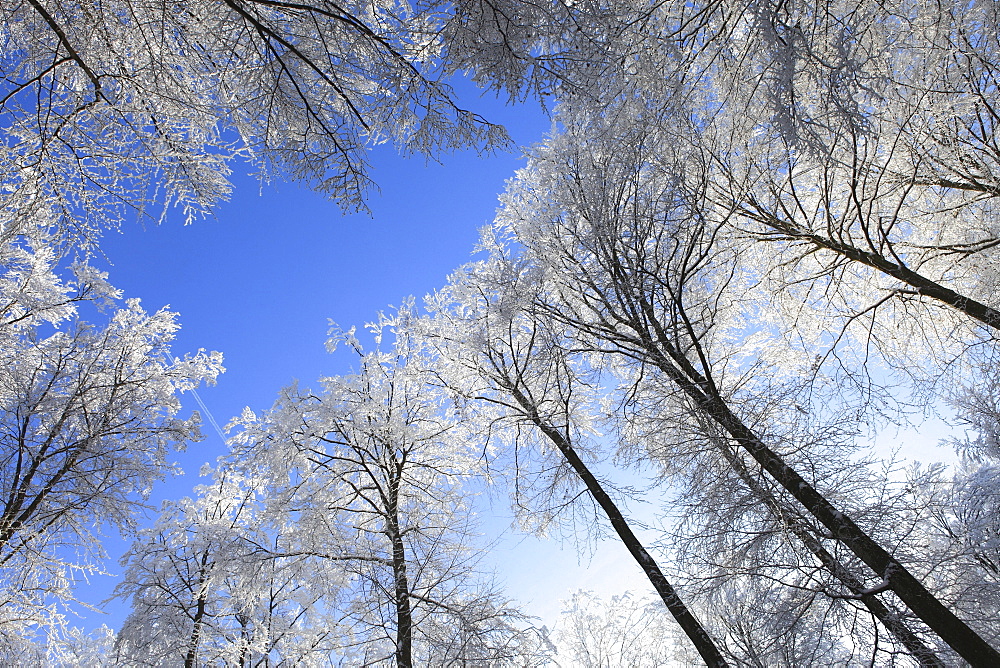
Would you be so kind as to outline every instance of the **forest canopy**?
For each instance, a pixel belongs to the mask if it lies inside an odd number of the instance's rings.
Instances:
[[[997,373],[1000,147],[997,143],[1000,30],[997,3],[851,0],[832,2],[488,2],[346,3],[270,0],[85,2],[29,0],[1,8],[0,296],[0,661],[14,665],[641,665],[667,661],[730,665],[996,665],[1000,663],[1000,383]],[[281,389],[271,410],[247,410],[230,423],[228,450],[189,497],[166,503],[152,524],[141,513],[153,483],[172,473],[169,452],[199,438],[199,416],[182,417],[179,397],[223,371],[219,352],[174,356],[175,313],[148,313],[95,267],[104,233],[134,219],[198,221],[228,196],[233,165],[252,164],[261,179],[300,180],[347,210],[363,208],[372,185],[367,155],[379,143],[432,158],[462,147],[485,153],[508,146],[507,131],[459,103],[448,80],[458,73],[518,104],[527,97],[544,100],[554,125],[508,184],[475,261],[458,268],[431,294],[375,316],[367,349],[351,329],[332,328],[327,345],[352,350],[355,371]],[[524,613],[477,563],[483,544],[473,506],[482,492],[507,498],[520,530],[546,535],[615,536],[643,570],[658,602],[633,605],[624,593],[599,612],[579,593],[555,635]],[[133,606],[123,628],[87,638],[67,618],[77,576],[102,568],[99,526],[134,537],[117,595]],[[924,466],[871,448],[873,436],[931,414],[949,420],[957,464]],[[624,502],[630,494],[663,510],[655,542],[646,545]],[[626,646],[628,627],[657,638],[645,656]],[[642,491],[615,484],[638,470],[652,478]]]

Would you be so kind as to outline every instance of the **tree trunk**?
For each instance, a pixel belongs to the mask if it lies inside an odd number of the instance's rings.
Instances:
[[[207,550],[202,555],[200,563],[199,576],[197,584],[197,595],[195,611],[193,618],[193,626],[184,663],[185,668],[194,668],[197,664],[197,651],[200,644],[201,630],[207,610],[207,593],[206,589],[209,554]]]
[[[604,490],[600,483],[581,459],[567,438],[557,429],[540,417],[535,406],[518,388],[511,386],[508,390],[524,411],[527,416],[557,447],[584,483],[591,495],[607,515],[617,534],[652,584],[669,611],[690,639],[709,667],[724,667],[728,665],[712,638],[686,606],[661,571],[653,558],[644,548],[613,501]]]
[[[396,650],[395,655],[398,668],[412,668],[412,616],[406,566],[405,548],[399,525],[398,496],[401,464],[395,462],[396,470],[391,472],[389,492],[389,505],[387,516],[387,527],[392,547],[392,563],[394,583],[396,622]]]

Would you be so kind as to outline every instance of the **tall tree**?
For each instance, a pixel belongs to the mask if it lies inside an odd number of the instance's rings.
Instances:
[[[586,364],[576,364],[562,347],[559,329],[525,316],[525,305],[532,302],[532,280],[502,260],[468,266],[455,273],[446,288],[427,300],[433,316],[424,322],[427,334],[436,344],[439,356],[438,374],[449,389],[471,405],[469,419],[490,425],[490,435],[515,451],[502,458],[513,463],[514,502],[520,516],[540,530],[577,512],[579,498],[588,498],[600,511],[648,579],[666,607],[708,666],[728,665],[714,640],[687,606],[635,532],[609,490],[609,484],[598,477],[588,463],[598,459],[584,436],[593,429],[593,387],[600,384],[600,375],[586,372]]]
[[[636,121],[645,118],[627,103],[606,114],[566,119],[571,131],[551,139],[508,193],[499,221],[512,234],[544,288],[533,307],[538,317],[547,317],[572,331],[581,349],[610,353],[627,366],[643,367],[659,375],[665,394],[708,422],[823,525],[833,539],[851,551],[881,582],[871,589],[890,589],[965,658],[986,663],[996,656],[996,651],[944,606],[898,561],[820,491],[821,481],[809,482],[788,464],[788,455],[802,445],[774,419],[782,413],[793,418],[794,404],[769,415],[754,410],[774,376],[761,376],[743,367],[737,356],[751,354],[753,350],[733,348],[728,337],[746,335],[747,290],[754,286],[753,270],[742,263],[740,239],[723,236],[724,223],[705,218],[699,180],[683,180],[659,164],[674,165],[682,149],[659,143]]]
[[[450,389],[470,402],[466,419],[490,425],[491,438],[505,446],[489,448],[493,456],[517,469],[512,482],[514,505],[530,528],[545,530],[553,522],[565,523],[578,541],[589,520],[575,517],[582,499],[589,495],[610,519],[613,528],[707,661],[721,661],[720,652],[684,605],[649,552],[637,538],[612,495],[615,487],[595,474],[587,463],[609,459],[607,450],[586,437],[605,421],[622,434],[621,460],[651,461],[686,490],[672,506],[690,508],[689,532],[705,529],[704,536],[682,538],[682,543],[700,542],[706,556],[696,576],[717,584],[733,578],[780,580],[805,592],[804,609],[817,606],[816,593],[830,605],[824,612],[810,612],[809,622],[825,619],[828,629],[853,627],[855,636],[865,624],[853,607],[859,603],[879,619],[901,645],[927,665],[941,665],[934,653],[908,626],[902,616],[869,593],[849,564],[824,545],[822,535],[782,494],[764,481],[716,431],[682,415],[695,415],[688,406],[678,406],[679,416],[663,415],[672,409],[664,401],[661,378],[646,370],[636,385],[626,385],[622,404],[608,421],[599,407],[614,399],[615,379],[599,370],[609,365],[600,354],[571,352],[575,342],[561,337],[562,325],[529,316],[536,289],[537,268],[487,238],[486,244],[498,254],[493,259],[464,267],[452,276],[448,286],[427,301],[433,316],[425,325],[440,354],[438,374]],[[844,501],[871,480],[860,463],[838,472],[844,461],[812,462],[814,471],[819,464],[839,482],[830,485]],[[699,608],[710,626],[727,633],[714,605]],[[813,626],[799,644],[808,645],[810,635],[828,649],[837,644]],[[833,426],[820,433],[828,459],[833,449]],[[807,551],[804,558],[789,548],[788,533],[793,534]],[[763,609],[759,602],[742,606],[745,613]],[[849,590],[844,597],[834,594],[842,586]],[[838,439],[854,435],[846,430]],[[786,619],[807,619],[801,614]]]
[[[392,662],[399,666],[486,663],[493,665],[534,665],[545,658],[545,646],[536,630],[524,626],[524,617],[476,573],[469,492],[462,487],[474,466],[470,450],[441,394],[434,392],[426,352],[406,326],[406,312],[373,324],[376,340],[394,335],[393,351],[364,353],[351,333],[335,332],[333,342],[346,342],[358,352],[360,367],[356,374],[324,379],[322,394],[287,388],[274,408],[260,419],[248,413],[239,421],[242,431],[235,439],[234,458],[248,475],[266,482],[272,514],[284,524],[294,524],[296,534],[288,549],[335,565],[349,582],[336,605],[351,636],[349,648],[364,663]]]
[[[39,325],[11,334],[12,325],[2,330],[4,360],[0,383],[0,567],[4,572],[4,631],[13,634],[20,625],[58,623],[59,616],[49,614],[72,597],[73,570],[93,570],[102,554],[95,527],[103,525],[125,530],[135,526],[135,510],[152,483],[173,470],[168,458],[171,450],[198,436],[197,417],[180,419],[178,393],[213,379],[221,369],[219,355],[202,353],[182,359],[170,358],[168,345],[177,328],[174,314],[164,310],[148,315],[135,299],[113,314],[104,328],[73,321],[46,336]]]

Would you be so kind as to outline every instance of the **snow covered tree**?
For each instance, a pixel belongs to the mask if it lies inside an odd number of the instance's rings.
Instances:
[[[732,405],[749,414],[770,399],[778,422],[806,424],[836,405],[863,427],[879,427],[880,416],[906,421],[905,409],[925,410],[940,400],[972,406],[961,417],[979,431],[970,447],[983,452],[996,432],[997,405],[989,368],[995,364],[996,296],[996,125],[997,9],[994,3],[902,3],[850,2],[823,5],[716,3],[659,6],[640,30],[653,32],[639,49],[603,104],[581,98],[565,100],[563,122],[575,128],[594,126],[568,142],[587,149],[538,167],[579,182],[572,213],[606,221],[618,207],[635,217],[626,186],[659,170],[673,180],[663,206],[677,217],[690,212],[689,226],[705,225],[715,237],[706,253],[732,253],[715,261],[744,283],[736,292],[749,314],[742,329],[730,330],[728,349],[711,330],[725,331],[726,314],[705,326],[695,318],[689,352],[707,355],[718,377],[727,371],[734,387],[749,388],[751,363],[759,376],[781,378],[764,391],[732,393]],[[678,267],[646,261],[652,251],[628,244],[634,266],[614,268],[639,285]],[[618,127],[653,127],[660,136],[603,141],[604,119],[619,115]],[[544,221],[559,205],[547,207],[560,187],[553,177],[530,183]],[[642,291],[614,279],[589,283],[596,301]],[[609,243],[603,259],[596,239],[581,255],[609,268],[624,246]],[[879,502],[866,520],[888,546],[903,538],[877,519]],[[646,155],[631,167],[615,166],[614,156],[640,144]],[[894,551],[918,572],[924,569],[922,558],[904,542]],[[829,470],[845,466],[825,447],[809,457]],[[990,634],[989,611],[963,613],[983,634]],[[851,488],[851,479],[827,480],[825,493],[840,496]],[[671,58],[683,64],[683,77],[669,77],[678,68],[658,66]],[[925,579],[945,601],[947,587],[936,583],[928,570]],[[553,244],[540,241],[537,257],[551,256]],[[653,392],[648,406],[663,410],[662,393]],[[979,572],[980,589],[989,590],[989,577]],[[521,221],[522,243],[533,222]],[[687,40],[686,47],[670,42],[664,35]],[[981,501],[991,495],[986,486],[976,493]],[[637,43],[622,35],[622,50]],[[712,286],[724,302],[724,284]],[[699,368],[709,386],[714,377]],[[613,195],[601,202],[601,188]]]
[[[168,453],[198,435],[197,418],[180,419],[178,393],[213,380],[222,369],[220,355],[201,353],[181,359],[171,357],[169,346],[178,328],[175,314],[165,310],[148,315],[135,300],[120,304],[120,293],[108,284],[106,276],[83,261],[67,262],[51,220],[41,218],[16,227],[3,227],[0,236],[0,546],[0,569],[3,573],[0,631],[4,652],[21,655],[37,633],[47,636],[45,645],[32,649],[43,653],[70,639],[49,633],[65,631],[64,605],[71,601],[76,578],[101,569],[100,528],[133,529],[135,511],[152,483],[172,471]],[[82,320],[80,308],[94,309],[92,325]]]
[[[108,666],[113,665],[115,635],[113,631],[105,625],[98,628],[88,634],[77,628],[72,629],[48,648],[48,665],[70,668],[76,668],[84,666]],[[41,661],[37,665],[44,665]]]
[[[726,666],[719,648],[678,594],[648,550],[642,544],[613,496],[614,486],[591,470],[603,453],[593,443],[596,388],[601,384],[600,376],[564,349],[559,326],[527,317],[533,294],[533,275],[508,258],[496,257],[462,268],[452,276],[447,287],[426,300],[432,315],[423,322],[424,332],[437,350],[437,374],[445,386],[466,404],[466,419],[489,426],[489,440],[487,446],[502,469],[509,467],[514,509],[526,527],[542,533],[559,524],[568,524],[577,542],[596,528],[593,519],[605,517],[708,666]]]
[[[134,511],[152,484],[172,470],[168,457],[172,449],[198,437],[197,418],[180,419],[177,393],[214,379],[221,369],[219,355],[202,353],[180,359],[170,357],[168,345],[178,327],[174,314],[164,310],[148,315],[134,299],[113,314],[104,328],[73,321],[45,334],[39,318],[22,297],[10,300],[8,325],[0,330],[4,357],[0,383],[0,563],[4,576],[3,636],[34,634],[33,628],[61,625],[59,606],[70,600],[75,572],[96,569],[103,554],[95,532],[100,525],[129,530],[135,523]],[[23,287],[31,282],[12,269],[3,288]]]
[[[665,120],[666,136],[659,136],[642,102],[624,102],[612,111],[563,118],[567,131],[549,140],[511,186],[497,222],[524,249],[522,261],[530,265],[541,288],[531,307],[537,318],[548,318],[571,332],[576,348],[611,355],[629,373],[660,383],[663,400],[678,419],[703,420],[743,459],[749,470],[770,480],[818,522],[821,534],[864,563],[875,582],[861,593],[866,596],[888,588],[956,650],[973,660],[994,656],[997,652],[937,600],[910,572],[829,499],[838,493],[829,474],[814,468],[808,481],[789,462],[808,462],[805,423],[796,415],[810,414],[811,402],[826,400],[845,388],[834,385],[835,393],[825,394],[818,382],[799,383],[796,373],[810,379],[808,364],[768,365],[766,341],[750,337],[757,325],[753,297],[759,271],[754,273],[752,240],[727,233],[727,221],[705,216],[703,172],[697,170],[699,153],[669,142],[671,123]],[[850,406],[851,396],[847,394],[834,401]],[[695,176],[686,179],[685,161],[689,162]]]
[[[689,665],[697,662],[695,658],[679,649],[684,644],[676,637],[678,629],[666,623],[666,618],[656,601],[625,592],[605,600],[591,592],[577,591],[565,602],[554,633],[559,651],[556,659],[563,665],[584,668],[655,668],[666,665]]]
[[[532,237],[531,224],[561,215],[554,191],[574,191],[570,214],[603,222],[618,214],[663,222],[688,215],[687,230],[703,225],[714,238],[699,251],[744,284],[718,282],[710,288],[722,304],[728,292],[743,301],[744,324],[720,336],[734,319],[732,312],[702,323],[697,296],[676,314],[694,318],[687,350],[707,357],[717,376],[733,378],[731,403],[746,415],[772,404],[771,439],[775,423],[814,424],[835,405],[860,426],[877,429],[880,420],[906,421],[906,410],[924,411],[941,400],[966,406],[961,418],[979,432],[968,447],[985,453],[996,430],[997,405],[990,368],[995,365],[996,299],[996,125],[997,9],[994,3],[897,3],[849,2],[822,6],[727,3],[660,7],[640,29],[687,40],[686,48],[651,36],[641,45],[660,54],[638,53],[602,104],[581,98],[565,100],[562,121],[573,128],[592,128],[565,142],[583,149],[576,155],[540,154],[537,167],[550,175],[530,183],[541,217],[520,222],[519,242]],[[684,263],[656,265],[651,248],[600,242],[609,225],[578,243],[582,257],[619,274],[601,283],[582,271],[596,303],[618,298],[622,325],[647,317],[641,298],[627,304],[647,278],[653,285],[671,270],[683,274]],[[879,533],[917,573],[925,568],[920,554],[877,518],[878,508],[897,511],[888,500],[856,490],[856,498],[880,501],[867,512],[866,529]],[[665,213],[631,205],[631,186],[661,172]],[[825,446],[808,457],[831,473],[846,466]],[[824,493],[841,498],[853,485],[851,477],[827,479]],[[673,57],[688,69],[682,77],[662,79],[660,63]],[[962,612],[983,635],[991,632],[989,611]],[[644,156],[629,168],[614,158],[642,145]],[[759,377],[782,379],[751,394],[753,363]],[[923,579],[957,610],[961,609],[928,571]],[[655,233],[638,235],[626,224],[626,233],[645,238],[650,247],[670,246]],[[552,256],[553,244],[537,237],[537,257]],[[663,411],[662,391],[652,391],[647,406]],[[989,577],[974,567],[967,572],[989,591]],[[700,359],[693,364],[710,388],[714,380]],[[627,135],[627,126],[656,128],[640,138]],[[609,124],[624,137],[605,142]],[[776,516],[796,518],[782,503]],[[989,487],[978,488],[980,502],[990,496]],[[650,299],[650,314],[663,306]],[[649,419],[651,430],[667,423]],[[622,50],[634,42],[622,35]],[[694,502],[710,509],[708,497]]]
[[[221,470],[213,472],[214,483],[196,488],[197,498],[167,503],[156,525],[141,531],[123,562],[127,570],[115,593],[132,601],[132,610],[116,640],[116,661],[121,665],[135,666],[212,665],[250,666],[265,662],[296,665],[328,665],[332,653],[339,649],[338,622],[323,602],[335,598],[341,584],[305,555],[286,553],[283,536],[264,521],[256,491],[233,471]]]
[[[425,351],[408,330],[406,310],[373,325],[376,341],[395,336],[392,352],[362,352],[352,332],[335,332],[331,346],[345,341],[359,353],[360,368],[356,374],[324,379],[321,394],[288,388],[271,411],[259,418],[248,412],[237,422],[242,430],[234,439],[233,464],[264,486],[272,520],[290,528],[285,548],[294,554],[305,554],[343,574],[346,583],[335,599],[324,602],[338,610],[345,633],[342,642],[345,655],[365,664],[392,662],[399,666],[460,664],[533,665],[545,658],[544,640],[489,582],[476,573],[470,493],[463,486],[475,466],[473,454],[440,393],[435,392]]]
[[[202,214],[227,194],[231,161],[248,158],[266,174],[276,172],[305,182],[352,208],[362,206],[362,194],[368,187],[366,149],[389,140],[405,151],[428,154],[460,146],[497,147],[506,141],[503,131],[455,105],[449,87],[439,81],[445,7],[433,1],[416,5],[242,0],[227,2],[55,2],[28,0],[5,5],[1,14],[6,55],[0,64],[4,82],[0,107],[9,142],[2,174],[7,215],[17,217],[39,208],[16,205],[22,201],[50,203],[65,228],[86,236],[129,211],[145,212],[155,205],[179,205],[188,219]]]
[[[1000,468],[995,461],[977,461],[966,457],[950,468],[939,464],[926,467],[914,465],[907,470],[895,516],[893,535],[903,548],[912,552],[911,559],[934,586],[940,597],[969,619],[981,620],[984,635],[994,643],[1000,643],[997,631],[1000,614],[1000,525],[997,520],[997,504],[1000,499]]]
[[[670,554],[684,553],[671,543],[689,544],[696,539],[705,555],[697,570],[687,563],[688,578],[717,585],[732,578],[784,580],[787,586],[812,591],[810,607],[827,609],[822,613],[811,611],[810,619],[826,619],[832,632],[853,624],[853,635],[867,635],[867,624],[855,607],[879,618],[901,645],[934,665],[933,651],[911,630],[899,614],[868,593],[850,563],[823,544],[822,533],[738,456],[728,443],[696,421],[682,429],[664,412],[670,410],[663,397],[662,378],[647,370],[648,381],[613,392],[616,380],[600,369],[616,367],[593,352],[580,355],[578,342],[564,337],[562,325],[532,315],[532,302],[538,295],[537,268],[488,235],[484,242],[496,254],[490,260],[462,267],[442,290],[427,300],[432,316],[424,325],[439,354],[438,374],[449,389],[467,401],[466,419],[489,425],[493,476],[510,466],[513,503],[528,529],[548,531],[557,523],[577,541],[594,527],[593,514],[607,514],[620,539],[628,546],[669,608],[678,618],[708,661],[722,662],[706,630],[700,628],[664,577],[656,560],[675,572],[677,564],[653,558],[636,537],[613,499],[614,484],[596,476],[587,463],[605,462],[600,471],[607,477],[609,449],[593,438],[604,424],[622,432],[622,448],[613,456],[620,461],[652,461],[684,491],[669,506],[690,509],[687,536],[664,538]],[[839,483],[860,475],[860,481],[869,482],[860,463],[837,477],[838,499],[848,499],[864,485]],[[718,624],[716,607],[699,605],[699,615],[724,638],[728,632]],[[806,557],[789,550],[788,532],[801,541]],[[847,598],[814,595],[829,586],[831,594],[846,586]],[[580,504],[589,497],[602,511]],[[623,401],[614,411],[607,408],[609,401]],[[827,456],[833,453],[827,432]],[[833,621],[848,617],[843,626]]]
[[[455,607],[427,574],[466,558],[443,548],[446,524],[464,536],[458,423],[429,388],[442,381],[492,405],[475,416],[483,428],[510,429],[513,454],[530,442],[543,473],[517,502],[544,507],[543,521],[578,512],[581,482],[599,499],[581,452],[598,413],[619,439],[619,453],[654,465],[687,493],[677,536],[692,581],[707,580],[705,609],[720,612],[724,647],[738,660],[802,664],[822,654],[848,663],[861,652],[890,660],[903,650],[927,666],[953,658],[927,627],[972,662],[1000,662],[985,641],[995,620],[992,504],[1000,406],[993,367],[1000,309],[997,297],[997,139],[998,10],[996,3],[852,0],[819,4],[718,1],[627,3],[423,2],[409,5],[231,0],[224,2],[58,2],[26,0],[3,7],[0,113],[8,137],[0,164],[0,346],[10,352],[10,442],[52,434],[47,451],[70,452],[58,402],[35,404],[18,379],[71,386],[75,371],[56,372],[102,344],[100,327],[41,332],[72,317],[76,302],[114,296],[102,277],[78,262],[70,279],[56,277],[56,265],[126,214],[177,203],[191,219],[228,193],[227,170],[236,159],[310,183],[350,207],[359,207],[368,182],[364,150],[381,141],[427,155],[458,146],[499,147],[504,133],[456,105],[442,78],[458,70],[517,99],[526,90],[555,94],[562,130],[539,148],[506,197],[490,251],[529,286],[522,301],[494,303],[497,322],[453,336],[475,351],[471,360],[456,351],[442,368],[412,351],[364,355],[358,376],[328,380],[321,395],[291,389],[264,419],[246,415],[238,453],[256,459],[237,465],[265,494],[273,539],[259,564],[302,558],[344,573],[359,655],[405,662],[487,652],[512,630],[498,621],[503,605],[463,603],[469,642],[435,631]],[[968,459],[952,478],[917,473],[908,491],[898,492],[856,447],[866,431],[932,408],[943,398],[975,432],[961,447]],[[36,549],[27,522],[36,516],[45,538],[80,535],[80,519],[21,501],[22,454],[5,457],[13,486],[0,522],[0,565]],[[64,566],[21,571],[21,592],[65,591]],[[110,486],[81,502],[114,516]],[[125,467],[122,496],[146,483],[139,466]],[[122,378],[146,368],[144,353],[121,358]],[[57,482],[37,489],[76,510]],[[21,612],[7,605],[14,640]],[[163,469],[158,454],[145,475]]]

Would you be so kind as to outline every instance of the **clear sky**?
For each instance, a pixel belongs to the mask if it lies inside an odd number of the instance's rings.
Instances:
[[[508,128],[516,147],[486,158],[469,151],[440,156],[439,163],[401,156],[387,145],[373,150],[371,175],[381,190],[370,194],[371,214],[343,215],[335,203],[292,183],[259,184],[243,170],[236,176],[233,198],[218,208],[216,217],[185,226],[178,211],[159,226],[131,224],[119,234],[108,234],[102,245],[111,282],[151,311],[167,305],[179,313],[182,329],[173,347],[175,355],[202,348],[224,352],[227,370],[216,386],[198,391],[212,414],[222,426],[246,406],[258,411],[269,409],[280,389],[296,379],[308,386],[321,376],[348,372],[349,356],[329,355],[324,346],[329,318],[346,328],[372,320],[377,312],[411,295],[419,297],[443,285],[450,272],[470,259],[481,227],[492,221],[505,182],[524,161],[518,147],[536,143],[549,129],[549,119],[536,103],[510,107],[460,81],[463,105]],[[509,531],[498,537],[509,521],[500,499],[486,528],[496,541],[487,561],[495,565],[509,593],[551,626],[560,611],[560,601],[579,587],[607,595],[650,587],[623,547],[612,541],[580,558],[573,546],[521,536]],[[206,422],[204,439],[176,457],[187,473],[155,488],[150,503],[190,495],[201,466],[225,453],[225,445]],[[117,630],[128,609],[124,602],[106,605],[107,615],[88,614],[76,623],[88,629],[105,623]],[[101,577],[79,591],[81,600],[92,602],[109,596],[115,577]],[[121,571],[116,562],[129,543],[109,538],[110,572]],[[183,396],[185,412],[199,409],[192,396]]]
[[[246,173],[236,174],[233,198],[218,208],[217,216],[184,227],[179,212],[160,226],[131,224],[120,234],[108,234],[102,244],[109,261],[110,281],[130,296],[140,297],[148,311],[166,305],[180,313],[183,329],[174,347],[176,353],[200,348],[223,351],[227,372],[215,386],[199,393],[221,423],[246,406],[268,408],[280,388],[297,378],[307,384],[322,375],[343,372],[323,348],[330,318],[347,328],[374,319],[376,313],[412,294],[418,298],[444,284],[447,274],[470,259],[480,228],[492,220],[504,183],[524,161],[518,149],[483,158],[471,150],[442,156],[439,163],[401,156],[386,144],[372,151],[372,176],[381,189],[369,197],[371,214],[343,215],[335,203],[290,182],[262,186]],[[466,106],[507,127],[518,147],[539,141],[550,126],[547,117],[534,104],[508,108],[488,95],[481,99],[462,100]]]

